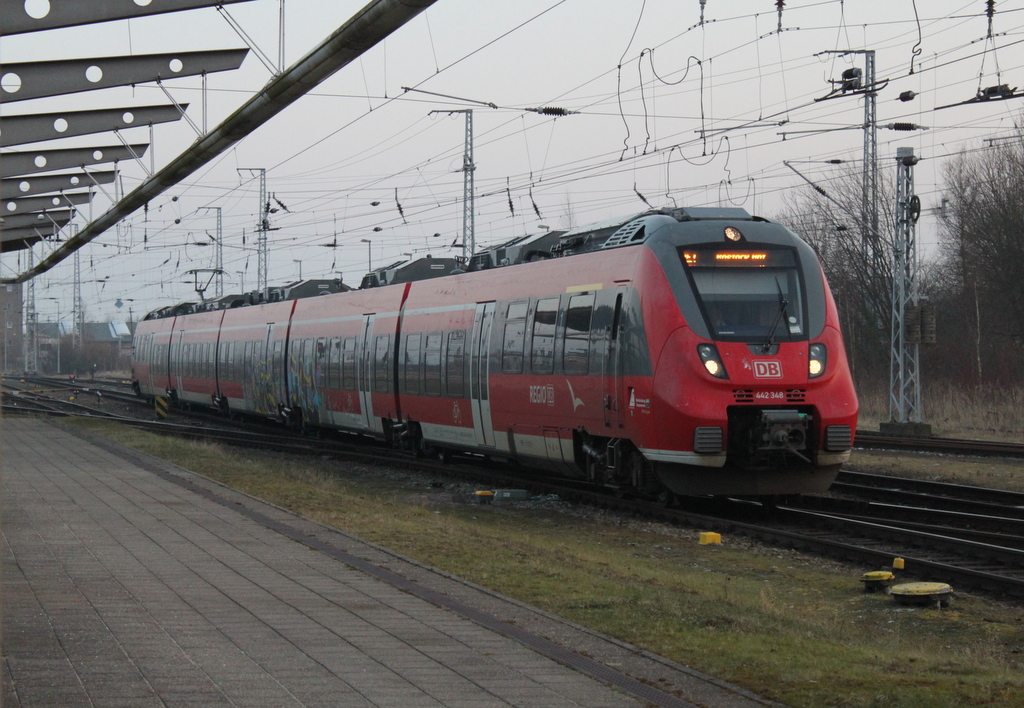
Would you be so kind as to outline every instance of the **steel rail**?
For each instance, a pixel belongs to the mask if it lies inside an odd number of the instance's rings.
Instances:
[[[935,452],[969,456],[1024,457],[1024,443],[1015,443],[936,437],[900,437],[868,431],[858,430],[855,435],[854,445],[858,448],[903,450],[919,452]]]
[[[859,472],[848,470],[839,472],[838,481],[842,484],[854,485],[858,487],[921,493],[931,496],[946,496],[990,504],[1024,508],[1024,493],[956,483],[941,482]]]

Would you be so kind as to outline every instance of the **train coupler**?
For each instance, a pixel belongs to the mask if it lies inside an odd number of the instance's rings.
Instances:
[[[811,419],[811,415],[794,410],[766,410],[761,413],[760,424],[758,430],[757,449],[790,452],[809,463],[810,459],[799,451],[807,449],[807,433]]]

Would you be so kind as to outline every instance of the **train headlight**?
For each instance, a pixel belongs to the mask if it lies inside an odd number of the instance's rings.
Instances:
[[[700,344],[697,349],[699,355],[704,366],[708,373],[714,377],[722,379],[727,379],[728,377],[716,347],[712,344]]]
[[[737,229],[731,226],[725,228],[724,233],[725,237],[729,240],[735,242],[741,241],[743,237],[741,232]]]
[[[809,351],[809,366],[808,370],[809,378],[817,378],[825,373],[827,361],[827,349],[825,345],[821,343],[815,343],[810,346]]]

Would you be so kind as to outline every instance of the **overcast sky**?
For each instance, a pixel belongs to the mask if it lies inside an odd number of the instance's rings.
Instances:
[[[168,303],[197,299],[185,270],[214,267],[215,206],[222,208],[228,293],[256,286],[255,228],[259,211],[258,182],[247,168],[266,168],[268,189],[285,208],[272,215],[270,285],[302,278],[342,276],[356,286],[371,260],[375,267],[415,255],[461,255],[463,164],[465,115],[443,112],[474,108],[477,245],[485,246],[545,227],[562,228],[641,211],[650,205],[735,206],[771,218],[782,210],[782,194],[808,187],[783,161],[827,187],[833,158],[861,164],[864,99],[853,95],[822,101],[845,69],[864,66],[864,56],[825,52],[875,49],[878,80],[889,80],[878,96],[878,123],[913,122],[929,129],[912,133],[880,129],[878,153],[883,168],[894,164],[896,146],[912,147],[923,159],[914,172],[925,211],[919,231],[924,245],[934,244],[943,165],[952,154],[984,147],[986,138],[1012,135],[1024,101],[1012,99],[934,110],[972,98],[980,88],[1002,84],[1024,87],[1024,2],[998,1],[990,40],[984,0],[927,0],[887,0],[787,0],[780,19],[774,0],[706,0],[685,0],[522,0],[512,3],[442,0],[203,169],[81,250],[83,294],[90,320],[135,316]],[[209,9],[3,38],[0,57],[5,62],[238,47],[246,46],[217,10]],[[286,0],[285,61],[290,65],[319,43],[364,3],[344,0]],[[207,123],[212,128],[269,80],[271,72],[251,53],[239,71],[210,76]],[[3,114],[165,103],[167,98],[153,85],[4,105]],[[226,7],[264,53],[277,62],[279,0],[258,0]],[[157,127],[154,149],[158,169],[197,138],[182,121]],[[36,279],[37,298],[60,297],[62,314],[70,311],[73,272],[70,260]],[[198,125],[202,120],[200,81],[186,78],[164,83]],[[137,164],[122,164],[123,188],[131,191],[146,175]],[[7,254],[0,263],[4,277],[24,270],[24,254]],[[46,147],[113,144],[109,135],[46,144]],[[558,106],[578,113],[554,118],[523,109]],[[40,299],[41,321],[53,321],[57,302]],[[131,143],[149,140],[145,128],[123,133]],[[100,193],[92,209],[100,214],[111,202]],[[911,103],[896,100],[906,90],[919,94]],[[403,91],[403,86],[467,100]]]

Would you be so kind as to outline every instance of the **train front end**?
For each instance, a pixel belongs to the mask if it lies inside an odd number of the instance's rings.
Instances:
[[[660,481],[677,494],[783,495],[826,490],[851,452],[858,408],[834,302],[813,249],[783,226],[749,216],[741,209],[688,210],[687,218],[656,230],[646,242],[659,263],[649,285],[668,289],[681,317],[666,317],[664,305],[645,306],[645,327],[652,345],[655,372],[651,400],[651,416],[659,423],[645,430],[640,451],[654,463]]]

